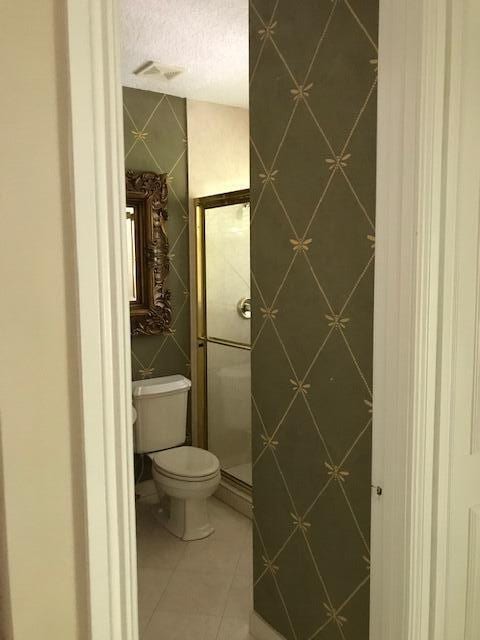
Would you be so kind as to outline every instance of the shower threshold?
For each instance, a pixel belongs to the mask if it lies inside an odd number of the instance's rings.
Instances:
[[[251,475],[252,477],[251,464],[247,464],[237,465],[233,467],[223,469],[220,485],[215,494],[215,497],[224,502],[247,517],[252,518],[252,498]],[[240,479],[238,472],[236,476],[231,472],[239,468],[240,467],[243,474]]]
[[[252,463],[244,463],[226,468],[225,467],[225,471],[231,476],[252,487]]]

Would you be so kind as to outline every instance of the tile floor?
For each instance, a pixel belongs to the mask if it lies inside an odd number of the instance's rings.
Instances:
[[[210,515],[216,531],[209,537],[201,541],[186,542],[179,540],[162,528],[155,518],[156,496],[148,496],[137,501],[137,542],[140,638],[144,640],[255,640],[249,633],[249,615],[252,608],[252,548],[250,520],[214,498],[209,501]]]

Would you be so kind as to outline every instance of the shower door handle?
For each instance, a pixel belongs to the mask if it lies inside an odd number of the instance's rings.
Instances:
[[[237,308],[239,313],[243,318],[247,319],[251,319],[251,299],[249,298],[241,298],[237,304]]]

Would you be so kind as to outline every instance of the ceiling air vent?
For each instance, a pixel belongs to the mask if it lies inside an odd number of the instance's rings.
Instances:
[[[136,70],[134,74],[138,76],[160,76],[166,80],[171,80],[183,73],[185,69],[180,67],[176,67],[168,66],[164,65],[157,61],[148,61]]]

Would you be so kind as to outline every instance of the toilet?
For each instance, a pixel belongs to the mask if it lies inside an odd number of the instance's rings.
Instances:
[[[135,452],[139,454],[147,454],[152,461],[152,470],[154,482],[160,499],[159,517],[163,525],[174,535],[184,540],[194,540],[208,537],[214,530],[208,517],[207,500],[218,488],[220,481],[220,466],[218,458],[210,452],[193,446],[182,446],[186,439],[187,403],[191,382],[181,374],[132,382],[133,404],[136,414],[136,419],[134,424]]]

